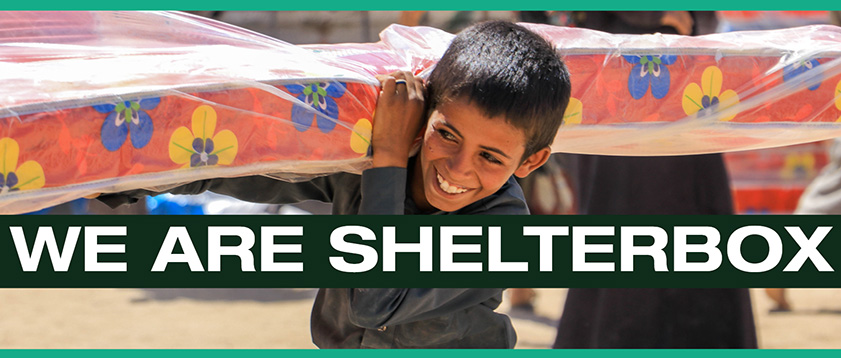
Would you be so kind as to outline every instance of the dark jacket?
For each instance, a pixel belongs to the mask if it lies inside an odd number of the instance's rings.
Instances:
[[[320,348],[513,348],[517,336],[507,316],[494,312],[501,302],[502,289],[477,288],[447,289],[431,288],[333,289],[319,289],[312,311],[311,328],[313,342]],[[339,173],[300,183],[289,183],[262,176],[206,180],[177,187],[168,192],[175,194],[197,194],[207,190],[258,203],[291,203],[309,200],[333,202],[333,214],[421,214],[407,192],[407,170],[403,168],[376,168],[367,170],[361,175]],[[528,214],[522,191],[512,177],[494,194],[455,212],[436,212],[431,214],[497,214],[501,215]],[[100,200],[114,207],[155,192],[142,190],[101,196]]]

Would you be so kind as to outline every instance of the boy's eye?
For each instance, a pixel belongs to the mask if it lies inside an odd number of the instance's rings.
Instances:
[[[444,139],[452,141],[456,140],[456,136],[451,133],[450,132],[443,129],[439,129],[437,130],[440,136],[441,135]]]
[[[496,157],[491,154],[487,152],[484,152],[480,155],[488,161],[494,164],[501,164],[503,163],[496,158]]]

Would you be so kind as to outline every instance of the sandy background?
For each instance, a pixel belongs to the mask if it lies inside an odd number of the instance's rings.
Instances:
[[[78,289],[2,289],[0,295],[0,348],[313,348],[309,334],[309,314],[315,289],[209,289],[200,290]],[[795,289],[788,292],[796,310],[789,313],[768,313],[771,303],[760,289],[753,289],[752,294],[761,348],[841,348],[841,289]],[[519,336],[518,348],[549,348],[555,337],[555,325],[559,317],[566,289],[540,289],[535,314],[514,313],[512,317]],[[508,311],[504,304],[501,311]]]

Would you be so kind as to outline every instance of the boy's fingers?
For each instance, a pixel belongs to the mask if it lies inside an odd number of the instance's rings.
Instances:
[[[415,93],[422,99],[426,98],[425,93],[425,87],[421,78],[415,77],[414,78]]]
[[[395,95],[405,99],[424,99],[426,90],[422,79],[413,75],[412,72],[406,71],[397,71],[387,75],[374,75],[381,83],[381,88],[382,94]]]
[[[397,87],[398,93],[405,93],[407,98],[415,98],[415,87],[411,77],[407,79],[399,79]],[[402,88],[405,87],[405,89]]]
[[[404,79],[411,78],[411,72],[405,71],[396,71],[391,73],[388,75],[396,79]],[[406,75],[407,73],[410,74],[408,77]]]
[[[396,78],[392,75],[394,74],[388,74],[386,75],[375,75],[375,77],[381,84],[385,82],[386,80],[390,79],[394,79]]]
[[[396,80],[395,81],[395,94],[401,98],[405,98],[410,95],[410,92],[406,81],[402,79],[398,79]]]
[[[390,95],[394,93],[395,93],[395,80],[393,77],[389,77],[382,82],[382,94],[386,95]]]

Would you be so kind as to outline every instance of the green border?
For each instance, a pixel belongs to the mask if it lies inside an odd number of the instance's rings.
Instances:
[[[729,1],[725,0],[714,0],[687,2],[666,2],[614,0],[560,2],[556,0],[531,0],[526,2],[493,0],[487,1],[472,0],[466,1],[439,0],[411,1],[379,0],[356,1],[340,0],[296,1],[258,0],[232,1],[228,0],[151,0],[127,2],[118,2],[111,0],[83,0],[75,1],[59,0],[21,1],[7,0],[0,6],[1,10],[169,10],[173,9],[188,10],[303,10],[312,11],[335,10],[520,10],[543,10],[547,9],[570,10],[795,10],[824,10],[841,9],[841,2],[824,0],[793,3],[789,1],[775,0],[768,1],[754,0]]]
[[[297,357],[312,358],[332,357],[339,355],[343,358],[427,358],[431,355],[450,357],[463,356],[466,352],[462,350],[286,350],[126,350],[92,350],[88,349],[76,350],[0,350],[3,357],[10,358],[56,357],[67,358],[146,358],[150,357],[161,358],[227,358],[236,357],[259,358]],[[469,350],[470,355],[485,358],[503,357],[554,358],[620,358],[672,358],[676,356],[683,358],[708,358],[712,352],[719,358],[788,358],[806,355],[812,358],[836,358],[841,354],[841,350],[716,350],[688,349],[684,350],[668,349],[648,349],[626,350]]]
[[[561,5],[567,10],[793,10],[824,10],[841,8],[841,2],[826,0],[794,3],[780,0],[769,1],[749,0],[745,1],[651,2],[608,0],[593,2],[574,2],[560,3],[556,0],[532,0],[527,3],[495,0],[489,1],[458,1],[426,0],[421,4],[415,5],[401,1],[370,0],[366,1],[324,0],[313,2],[302,1],[250,0],[245,1],[215,0],[150,0],[139,2],[118,2],[102,0],[69,1],[65,0],[44,0],[37,2],[7,1],[0,5],[0,10],[234,10],[379,10],[388,11],[421,9],[426,10],[532,10],[557,9]],[[396,354],[403,358],[427,358],[431,352],[423,350],[393,351],[366,351],[272,350],[0,350],[3,357],[16,358],[49,357],[76,358],[145,358],[152,356],[159,358],[179,358],[194,357],[209,358],[224,357],[275,358],[281,356],[310,357],[332,357],[339,354],[344,358],[380,356],[392,358]],[[624,357],[671,358],[678,354],[683,358],[707,358],[711,352],[707,350],[566,350],[561,352],[546,350],[517,350],[513,351],[470,351],[484,357],[555,357],[576,358]],[[789,358],[793,356],[806,355],[811,358],[838,357],[841,350],[717,350],[713,352],[722,358],[735,357]],[[436,355],[452,356],[463,355],[463,351],[435,351]]]

